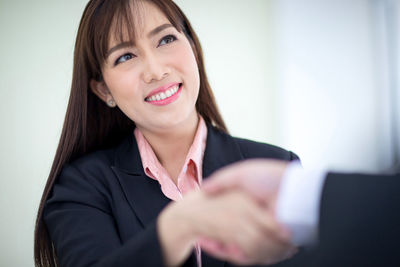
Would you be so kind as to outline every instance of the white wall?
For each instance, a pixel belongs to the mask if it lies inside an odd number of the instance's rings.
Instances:
[[[393,16],[393,24],[391,28],[393,36],[393,48],[395,55],[393,55],[393,78],[393,98],[394,108],[393,106],[394,114],[394,130],[395,128],[393,139],[395,140],[393,148],[395,156],[394,156],[397,161],[397,168],[400,169],[400,0],[388,0],[390,3],[389,7]]]
[[[393,160],[391,153],[393,146],[389,131],[392,126],[387,117],[389,113],[389,90],[385,81],[386,62],[381,60],[386,52],[380,29],[376,24],[380,22],[379,11],[374,1],[358,0],[344,0],[330,1],[308,0],[300,1],[282,0],[276,2],[277,24],[279,31],[276,39],[279,47],[277,64],[278,68],[279,101],[281,124],[276,125],[280,130],[280,141],[284,146],[289,147],[301,155],[305,166],[320,164],[336,169],[376,171],[391,167]]]
[[[0,266],[33,266],[33,241],[34,221],[39,201],[51,164],[61,129],[67,101],[71,75],[74,38],[85,1],[42,1],[0,0],[0,86],[2,103],[0,107],[0,120],[1,124],[0,139],[0,209],[1,213],[0,228]]]
[[[375,77],[372,23],[374,16],[368,0],[333,0],[329,1],[263,0],[176,0],[190,19],[203,44],[208,72],[218,103],[230,130],[235,135],[281,145],[298,153],[307,167],[317,161],[322,164],[339,168],[375,170],[386,167],[386,161],[382,161],[388,154],[388,140],[383,137],[377,123],[383,112],[379,111],[380,92],[379,78]],[[69,92],[72,64],[73,44],[78,25],[86,0],[63,1],[43,0],[33,1],[11,0],[0,0],[0,86],[2,101],[0,108],[1,129],[0,134],[0,209],[2,216],[0,223],[0,266],[33,266],[33,240],[34,220],[38,204],[51,164],[61,129]]]
[[[266,142],[272,142],[275,132],[273,125],[273,115],[275,93],[272,89],[271,68],[273,67],[272,26],[271,8],[273,1],[257,0],[252,0],[250,5],[248,1],[240,0],[205,0],[199,1],[177,0],[176,2],[191,20],[192,25],[199,36],[204,52],[207,72],[221,112],[231,133],[235,135]]]

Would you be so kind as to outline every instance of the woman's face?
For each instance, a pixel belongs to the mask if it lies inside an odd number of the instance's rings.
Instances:
[[[143,1],[143,7],[140,11],[142,20],[135,25],[142,25],[136,30],[137,36],[134,44],[118,42],[114,39],[110,40],[109,53],[102,70],[104,82],[91,81],[91,88],[102,100],[107,101],[113,98],[118,106],[130,119],[134,121],[139,129],[150,131],[159,131],[171,129],[176,126],[192,125],[197,119],[195,104],[198,96],[200,84],[198,66],[191,46],[185,35],[177,31],[161,11],[151,4]]]

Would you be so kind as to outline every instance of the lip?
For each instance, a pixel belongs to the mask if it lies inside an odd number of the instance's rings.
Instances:
[[[155,89],[148,94],[145,98],[145,99],[162,92],[164,92],[170,88],[180,84],[181,83],[173,82],[175,83],[170,83],[163,86]]]
[[[179,85],[178,91],[173,95],[162,100],[148,101],[146,101],[147,103],[158,106],[162,106],[167,105],[176,101],[179,97],[181,93],[183,85],[180,83],[173,83],[166,85],[167,86],[160,87],[152,91],[146,98],[151,97],[159,93],[164,92],[170,88],[175,86],[178,85]]]

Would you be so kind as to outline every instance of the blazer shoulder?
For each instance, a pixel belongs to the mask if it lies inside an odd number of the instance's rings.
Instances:
[[[106,170],[110,169],[113,164],[114,160],[115,149],[111,149],[107,150],[100,150],[92,152],[77,158],[66,164],[65,165],[62,171],[63,172],[70,169],[74,169],[80,173],[85,176],[89,175],[91,176],[97,173],[102,172],[102,173]]]
[[[106,149],[99,149],[89,153],[83,155],[67,163],[65,167],[72,166],[80,170],[89,170],[102,169],[105,167],[109,169],[117,164],[119,156],[123,157],[129,154],[134,146],[133,141],[134,137],[133,135],[124,137],[118,144]]]
[[[60,185],[73,188],[84,187],[88,188],[88,186],[96,188],[99,191],[106,192],[108,187],[112,181],[111,177],[113,177],[112,165],[113,165],[115,149],[111,149],[107,150],[100,150],[89,153],[71,161],[65,164],[55,180],[55,185]]]
[[[239,146],[245,158],[270,158],[289,161],[295,160],[299,160],[299,157],[294,153],[277,146],[241,138],[233,137]]]

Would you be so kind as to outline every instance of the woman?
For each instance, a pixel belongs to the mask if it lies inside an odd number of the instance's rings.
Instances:
[[[243,236],[268,230],[262,210],[246,197],[234,192],[210,200],[199,191],[202,179],[227,164],[247,158],[262,157],[290,160],[297,158],[293,153],[272,146],[231,137],[218,110],[205,73],[201,48],[196,35],[181,10],[170,0],[137,1],[107,0],[93,0],[88,3],[81,20],[75,47],[73,77],[69,103],[60,141],[49,177],[42,198],[37,218],[35,236],[35,258],[37,266],[149,266],[193,264],[199,266],[222,266],[224,263],[202,254],[197,241],[203,237],[215,238],[229,228],[233,232],[240,230]],[[245,223],[255,226],[243,229]],[[232,219],[227,227],[226,216]],[[170,204],[170,200],[180,200]]]

